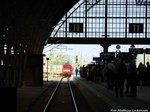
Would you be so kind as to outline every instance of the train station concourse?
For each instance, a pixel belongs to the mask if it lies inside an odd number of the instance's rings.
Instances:
[[[150,0],[44,0],[40,1],[14,0],[5,0],[0,3],[0,102],[2,106],[0,106],[0,111],[5,112],[7,111],[20,112],[86,112],[150,112],[150,106],[150,45]],[[80,56],[78,52],[75,56],[74,53],[66,54],[62,49],[75,51],[72,49],[61,47],[60,46],[69,44],[76,45],[80,44],[85,45],[99,45],[101,49],[98,53],[98,57],[93,57],[90,63],[85,63],[85,59],[90,54],[94,53],[94,49],[90,51],[87,56]],[[130,46],[127,51],[123,52],[119,46],[128,45]],[[111,46],[113,46],[116,45],[116,49],[112,52]],[[143,59],[138,59],[139,54]],[[61,51],[56,53],[56,49]],[[89,50],[86,47],[84,51]],[[136,46],[141,46],[140,48]]]

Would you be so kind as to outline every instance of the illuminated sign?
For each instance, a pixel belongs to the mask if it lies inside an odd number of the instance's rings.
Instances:
[[[96,63],[100,63],[101,59],[100,57],[93,57],[93,60],[97,61],[96,62]]]
[[[114,60],[115,58],[115,52],[111,52],[107,53],[102,52],[101,54],[100,52],[100,58],[105,60],[109,59]]]
[[[144,49],[142,48],[129,48],[129,53],[134,54],[143,54],[144,53]]]
[[[143,23],[129,23],[129,33],[143,33],[143,27],[144,27]]]
[[[143,48],[136,48],[136,53],[139,54],[143,54],[144,52]]]
[[[135,0],[137,6],[143,6],[141,5],[146,6],[147,3],[147,6],[150,6],[150,0],[149,1],[147,0]]]
[[[146,48],[145,50],[146,54],[150,54],[150,48]]]
[[[72,32],[77,33],[83,33],[83,23],[69,23],[69,32],[71,32],[74,33]]]

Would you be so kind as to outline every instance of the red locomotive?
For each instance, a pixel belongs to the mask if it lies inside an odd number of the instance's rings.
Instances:
[[[71,64],[63,64],[62,67],[62,76],[66,76],[65,77],[69,76],[69,78],[72,74],[73,69]]]

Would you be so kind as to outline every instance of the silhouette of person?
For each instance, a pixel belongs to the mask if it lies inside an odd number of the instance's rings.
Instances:
[[[75,70],[76,76],[77,76],[79,71],[78,71],[77,67]]]
[[[145,76],[146,66],[144,64],[143,65],[141,61],[138,66],[138,77],[140,86],[142,89],[144,78],[145,80]]]
[[[150,85],[150,65],[148,61],[146,64],[146,85]]]
[[[128,69],[129,78],[130,82],[131,90],[130,91],[130,95],[128,95],[132,97],[137,96],[137,86],[136,88],[137,84],[137,72],[135,60],[133,57],[129,64]]]
[[[122,58],[120,61],[121,62],[117,64],[120,64],[118,66],[118,70],[117,71],[119,72],[116,73],[115,82],[115,88],[116,96],[120,95],[122,98],[123,95],[124,85],[126,73],[127,71],[125,63]]]
[[[110,61],[112,60],[108,60],[108,61],[104,68],[104,74],[106,77],[107,84],[107,88],[113,90],[114,82],[114,77],[116,70],[115,65]]]

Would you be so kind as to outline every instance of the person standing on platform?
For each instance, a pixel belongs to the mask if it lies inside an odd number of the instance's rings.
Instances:
[[[130,96],[133,97],[137,96],[137,74],[136,63],[134,58],[133,56],[129,64],[128,69],[129,79],[131,88],[130,93],[129,97]]]
[[[145,77],[146,66],[143,64],[141,63],[143,62],[140,62],[137,69],[138,71],[138,79],[140,86],[141,90],[142,88]]]
[[[149,87],[150,83],[150,63],[148,61],[146,64],[146,72],[145,70],[146,74],[145,72],[145,77],[146,81],[145,79],[146,85],[148,85]]]
[[[123,95],[124,85],[126,73],[127,73],[127,69],[124,61],[122,60],[124,59],[121,59],[119,64],[118,67],[118,71],[117,69],[118,73],[116,73],[116,76],[115,81],[116,81],[115,85],[116,89],[115,87],[116,95],[117,97],[119,93],[122,98]]]
[[[76,67],[75,71],[77,77],[78,74],[78,69]]]
[[[108,61],[105,66],[103,70],[105,77],[106,75],[107,87],[108,89],[113,90],[114,84],[114,78],[116,71],[115,65],[113,64],[111,60],[106,60]]]

